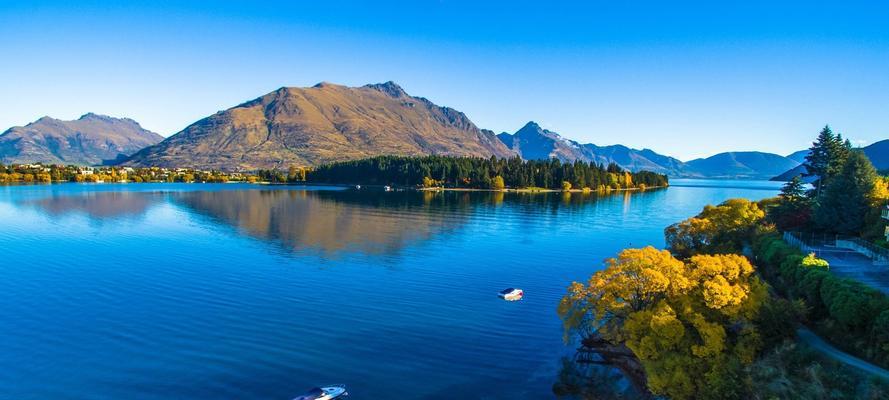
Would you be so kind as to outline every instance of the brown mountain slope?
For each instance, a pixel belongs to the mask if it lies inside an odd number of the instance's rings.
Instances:
[[[394,82],[353,88],[325,82],[310,88],[282,88],[251,101],[202,119],[160,143],[135,153],[125,164],[139,166],[192,166],[225,170],[267,168],[286,168],[290,166],[314,166],[330,162],[364,158],[379,155],[420,155],[433,154],[467,156],[510,156],[515,154],[501,143],[492,132],[479,130],[463,113],[450,108],[438,106],[423,98],[409,96]]]
[[[89,113],[74,121],[62,121],[48,117],[44,117],[23,127],[12,127],[0,136],[0,161],[7,164],[18,163],[73,164],[94,165],[128,156],[145,147],[159,142],[164,138],[157,134],[144,129],[136,122],[130,119],[111,117]]]

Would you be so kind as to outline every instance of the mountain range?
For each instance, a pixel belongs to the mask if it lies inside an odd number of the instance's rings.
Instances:
[[[556,133],[541,127],[536,123],[531,121],[512,135],[506,132],[496,135],[502,142],[524,159],[542,159],[557,158],[563,161],[570,161],[579,160],[601,164],[615,163],[626,169],[635,170],[646,170],[673,175],[681,175],[683,168],[683,163],[675,158],[658,154],[648,149],[640,150],[632,149],[622,145],[600,146],[592,144],[581,144],[575,141],[567,139]]]
[[[308,88],[284,87],[244,103],[206,117],[165,139],[140,127],[135,121],[88,114],[75,121],[61,121],[46,117],[25,126],[12,128],[0,136],[0,161],[7,163],[31,162],[89,164],[109,163],[109,159],[128,166],[191,167],[204,169],[245,170],[310,166],[382,155],[426,155],[520,157],[527,159],[558,159],[568,162],[579,160],[604,164],[614,163],[632,171],[648,170],[676,177],[768,179],[784,173],[789,174],[803,162],[807,151],[803,150],[786,156],[760,152],[728,152],[686,162],[648,149],[639,150],[620,145],[601,146],[577,143],[531,121],[514,133],[495,133],[478,127],[462,112],[435,104],[425,98],[408,95],[399,85],[391,82],[352,87],[323,82]],[[866,147],[865,151],[880,169],[889,168],[889,139]]]
[[[536,122],[530,122],[513,134],[503,132],[497,137],[518,154],[526,159],[542,159],[557,158],[563,161],[579,160],[603,164],[614,163],[632,171],[647,170],[662,173],[675,177],[704,178],[768,179],[800,164],[795,160],[775,154],[759,152],[728,152],[684,162],[672,157],[660,154],[648,149],[637,150],[622,145],[600,146],[593,144],[582,144],[540,127]]]
[[[17,163],[74,164],[93,165],[117,161],[124,159],[141,149],[159,142],[164,138],[158,134],[144,129],[135,121],[125,118],[116,118],[89,113],[76,120],[66,121],[45,117],[26,125],[11,128],[0,135],[0,162],[8,164]]]

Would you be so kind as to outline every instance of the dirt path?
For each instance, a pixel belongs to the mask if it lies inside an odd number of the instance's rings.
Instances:
[[[848,354],[834,347],[820,338],[813,332],[806,328],[802,328],[797,331],[799,339],[810,346],[828,356],[847,365],[889,381],[889,370],[887,370]]]

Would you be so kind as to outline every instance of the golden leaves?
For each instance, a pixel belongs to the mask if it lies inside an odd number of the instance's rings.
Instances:
[[[666,394],[675,398],[692,398],[702,388],[696,387],[703,380],[702,376],[733,357],[743,363],[750,363],[761,345],[758,332],[749,320],[756,314],[768,295],[766,286],[755,276],[753,267],[745,257],[732,254],[692,256],[686,264],[666,251],[647,247],[640,249],[625,249],[614,258],[606,260],[606,268],[594,274],[586,284],[572,283],[558,309],[568,329],[594,330],[604,339],[616,344],[624,344],[641,360],[648,376],[649,388],[657,394]]]

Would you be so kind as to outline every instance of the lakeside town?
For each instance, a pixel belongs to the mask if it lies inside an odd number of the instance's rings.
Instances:
[[[89,183],[214,183],[244,182],[249,183],[264,182],[284,182],[291,178],[305,178],[305,169],[291,169],[289,177],[280,173],[260,171],[254,172],[227,172],[212,170],[203,170],[191,168],[169,168],[155,167],[139,168],[120,166],[106,166],[98,167],[71,165],[62,165],[34,163],[35,164],[13,164],[5,166],[0,163],[0,183],[59,183],[66,182]]]

